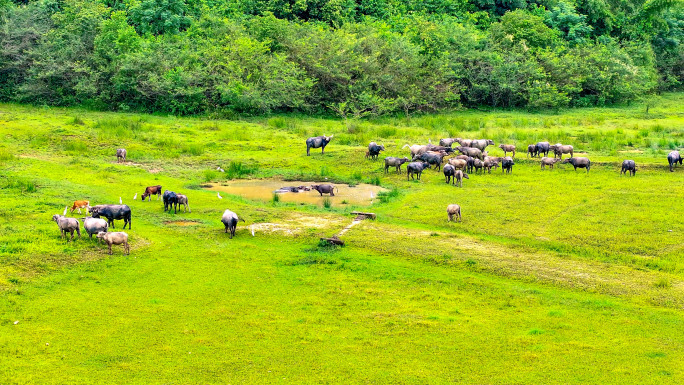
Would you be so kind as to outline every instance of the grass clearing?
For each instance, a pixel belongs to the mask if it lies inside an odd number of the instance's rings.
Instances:
[[[643,107],[573,110],[560,114],[505,112],[457,112],[449,115],[381,118],[350,122],[317,118],[278,116],[231,121],[105,113],[1,104],[0,193],[0,383],[296,383],[307,382],[442,383],[680,383],[684,375],[684,241],[684,168],[667,171],[666,152],[684,143],[684,95],[670,94],[646,115]],[[372,139],[386,146],[382,156],[406,156],[401,146],[450,136],[487,137],[519,146],[513,173],[473,174],[459,189],[445,184],[442,173],[426,169],[420,182],[406,182],[406,174],[384,173],[383,162],[364,159],[365,147]],[[336,234],[350,224],[358,207],[347,202],[324,205],[288,202],[275,195],[255,200],[201,188],[208,182],[229,184],[240,178],[273,178],[357,185],[365,182],[385,188],[365,211],[375,212],[379,218],[360,222],[344,234],[345,247],[328,247],[317,240]],[[88,199],[92,204],[118,203],[119,197],[132,208],[131,256],[105,255],[106,248],[87,238],[65,243],[50,218],[75,200]],[[526,145],[543,139],[571,144],[593,160],[590,174],[562,165],[542,171],[537,160],[524,158]],[[188,196],[192,212],[163,213],[161,201],[140,202],[144,186],[157,185]],[[224,233],[219,217],[227,207],[244,217],[232,241]],[[324,153],[305,154],[304,138],[318,134],[336,135]],[[447,223],[445,208],[451,202],[462,206],[463,223]],[[619,176],[620,162],[628,157],[638,164],[637,177]],[[117,164],[114,150],[127,147],[129,161]]]

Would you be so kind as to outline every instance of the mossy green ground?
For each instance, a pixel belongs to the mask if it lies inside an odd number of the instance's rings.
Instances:
[[[644,106],[606,109],[581,109],[555,115],[512,112],[465,112],[446,115],[344,122],[328,119],[287,116],[225,121],[0,105],[0,289],[0,383],[561,383],[683,383],[684,375],[684,168],[667,171],[666,152],[684,145],[684,96],[672,93],[646,115]],[[460,189],[445,184],[441,172],[426,170],[422,182],[406,182],[406,175],[383,174],[381,161],[364,160],[365,147],[371,139],[385,144],[387,155],[405,156],[401,146],[450,136],[483,137],[517,145],[520,151],[512,174],[472,175]],[[340,206],[325,207],[256,201],[202,190],[200,184],[232,176],[377,183],[395,192],[368,208]],[[113,256],[87,237],[67,244],[50,218],[79,198],[93,203],[118,203],[119,197],[133,209],[130,257],[115,247]],[[595,164],[589,173],[563,165],[542,172],[537,160],[525,160],[524,147],[539,140],[572,144]],[[161,201],[140,202],[144,186],[156,184],[188,195],[193,213],[163,214]],[[344,248],[320,247],[317,238],[334,234],[351,222],[353,209],[377,212],[377,221],[365,221],[346,232]],[[224,233],[219,217],[227,207],[245,218],[232,241]],[[323,134],[336,134],[325,155],[316,150],[306,158],[304,138]],[[622,159],[635,159],[640,169],[634,179],[618,174]],[[447,223],[445,208],[451,202],[463,207],[463,223]],[[257,231],[252,238],[249,225],[268,223],[287,231]],[[128,163],[116,164],[115,148],[128,148]],[[169,223],[180,220],[197,221],[190,227]]]

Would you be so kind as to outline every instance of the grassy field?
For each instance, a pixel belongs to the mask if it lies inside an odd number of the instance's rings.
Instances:
[[[644,105],[604,109],[579,109],[557,114],[465,111],[446,115],[347,121],[299,116],[280,116],[230,121],[92,112],[82,110],[0,105],[0,354],[0,383],[468,383],[683,383],[684,375],[684,167],[668,172],[666,154],[684,146],[684,94],[669,94],[646,114]],[[369,140],[386,144],[383,156],[406,156],[402,146],[451,136],[486,138],[517,145],[520,150],[512,174],[471,175],[461,189],[445,184],[442,173],[427,169],[421,182],[406,180],[406,175],[383,174],[383,162],[363,158]],[[341,204],[326,206],[254,200],[228,194],[221,200],[201,186],[208,182],[225,183],[232,178],[272,178],[378,184],[388,190],[370,208]],[[77,199],[89,199],[91,204],[118,203],[119,197],[132,208],[131,256],[123,256],[120,247],[107,256],[106,248],[87,238],[65,243],[51,218]],[[542,172],[537,159],[525,159],[525,147],[540,140],[570,144],[594,164],[589,173],[563,165]],[[157,184],[189,196],[192,213],[164,214],[161,201],[140,202],[145,186]],[[361,222],[342,236],[348,245],[339,249],[318,244],[319,237],[333,235],[349,224],[355,209],[376,212],[378,220]],[[231,241],[223,231],[220,216],[227,207],[245,219]],[[315,150],[305,156],[305,137],[335,134],[324,155]],[[462,205],[463,223],[447,223],[445,209],[450,202]],[[622,159],[635,159],[639,169],[635,178],[619,175]],[[128,148],[128,163],[117,164],[114,154],[117,147]],[[283,230],[249,232],[252,225]]]

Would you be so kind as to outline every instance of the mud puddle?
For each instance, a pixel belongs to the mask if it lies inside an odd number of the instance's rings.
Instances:
[[[336,187],[335,196],[329,197],[327,193],[322,196],[315,190],[310,191],[290,192],[279,193],[277,194],[281,202],[292,202],[308,204],[316,204],[322,206],[325,198],[328,197],[334,206],[346,204],[355,205],[368,205],[377,200],[377,194],[385,189],[377,186],[366,184],[359,184],[353,187],[343,184],[337,184],[325,182],[286,181],[270,179],[262,179],[260,180],[238,180],[220,184],[216,183],[209,184],[205,189],[229,194],[238,195],[250,199],[254,199],[268,201],[272,200],[275,191],[283,187],[288,187],[309,186],[313,184],[332,184]]]

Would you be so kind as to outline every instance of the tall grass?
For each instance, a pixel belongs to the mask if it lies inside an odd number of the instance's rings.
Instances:
[[[240,178],[253,173],[256,171],[256,168],[252,168],[243,164],[242,162],[236,161],[232,161],[229,165],[228,169],[225,171],[227,179],[233,179]]]

